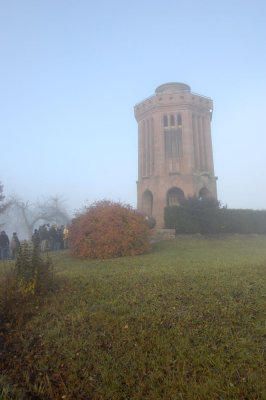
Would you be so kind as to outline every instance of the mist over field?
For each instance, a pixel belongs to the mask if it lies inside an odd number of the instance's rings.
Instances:
[[[136,184],[138,169],[137,125],[133,113],[134,105],[153,94],[156,87],[166,82],[184,82],[191,86],[193,91],[212,98],[214,102],[212,134],[215,173],[218,177],[218,199],[231,208],[265,209],[266,172],[264,115],[266,82],[266,55],[263,51],[265,32],[265,2],[257,0],[253,3],[236,1],[214,4],[208,0],[200,2],[191,0],[181,4],[170,1],[163,3],[147,1],[128,4],[121,1],[92,3],[82,0],[76,1],[38,2],[27,0],[22,3],[18,1],[2,2],[0,6],[1,68],[0,85],[2,95],[0,99],[1,159],[1,179],[6,197],[15,196],[32,203],[51,196],[64,198],[70,214],[84,205],[104,198],[136,205]]]

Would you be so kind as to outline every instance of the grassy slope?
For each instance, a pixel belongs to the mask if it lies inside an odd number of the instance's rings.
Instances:
[[[266,236],[235,236],[205,238],[198,236],[182,236],[173,241],[154,245],[150,254],[102,261],[83,261],[70,258],[66,252],[53,253],[57,277],[61,279],[61,287],[32,317],[19,335],[19,348],[12,360],[13,376],[28,392],[28,399],[34,392],[41,399],[55,398],[82,399],[263,399],[263,338],[265,334],[263,312],[265,304],[263,285],[266,262]]]

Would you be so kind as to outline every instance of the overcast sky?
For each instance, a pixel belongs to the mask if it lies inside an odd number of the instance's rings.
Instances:
[[[55,195],[64,197],[70,209],[80,208],[84,203],[106,198],[136,205],[137,155],[137,125],[133,110],[134,105],[154,93],[157,86],[167,82],[183,82],[188,84],[192,91],[212,98],[214,103],[212,133],[215,173],[218,177],[217,186],[220,201],[232,208],[266,209],[266,0],[185,0],[137,0],[133,1],[121,0],[0,0],[0,105],[1,163],[0,180],[3,184],[5,195],[16,194],[27,201]]]

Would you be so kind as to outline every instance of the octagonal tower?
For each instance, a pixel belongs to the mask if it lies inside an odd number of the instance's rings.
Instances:
[[[152,216],[156,219],[158,229],[164,226],[164,207],[168,205],[178,205],[181,197],[192,195],[203,197],[209,196],[217,198],[216,179],[214,172],[211,132],[211,123],[213,104],[212,99],[191,92],[190,87],[183,83],[166,83],[157,88],[154,95],[134,106],[135,117],[138,123],[138,180],[137,184],[138,200],[138,210]]]

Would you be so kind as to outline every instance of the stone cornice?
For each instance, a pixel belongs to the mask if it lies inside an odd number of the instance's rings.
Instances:
[[[184,92],[186,93],[155,95],[147,99],[142,102],[135,105],[134,110],[134,114],[137,121],[141,120],[147,115],[160,111],[163,112],[164,108],[168,109],[172,106],[181,110],[184,109],[189,109],[195,112],[203,112],[208,114],[212,113],[213,107],[213,103],[211,99],[188,92]]]

